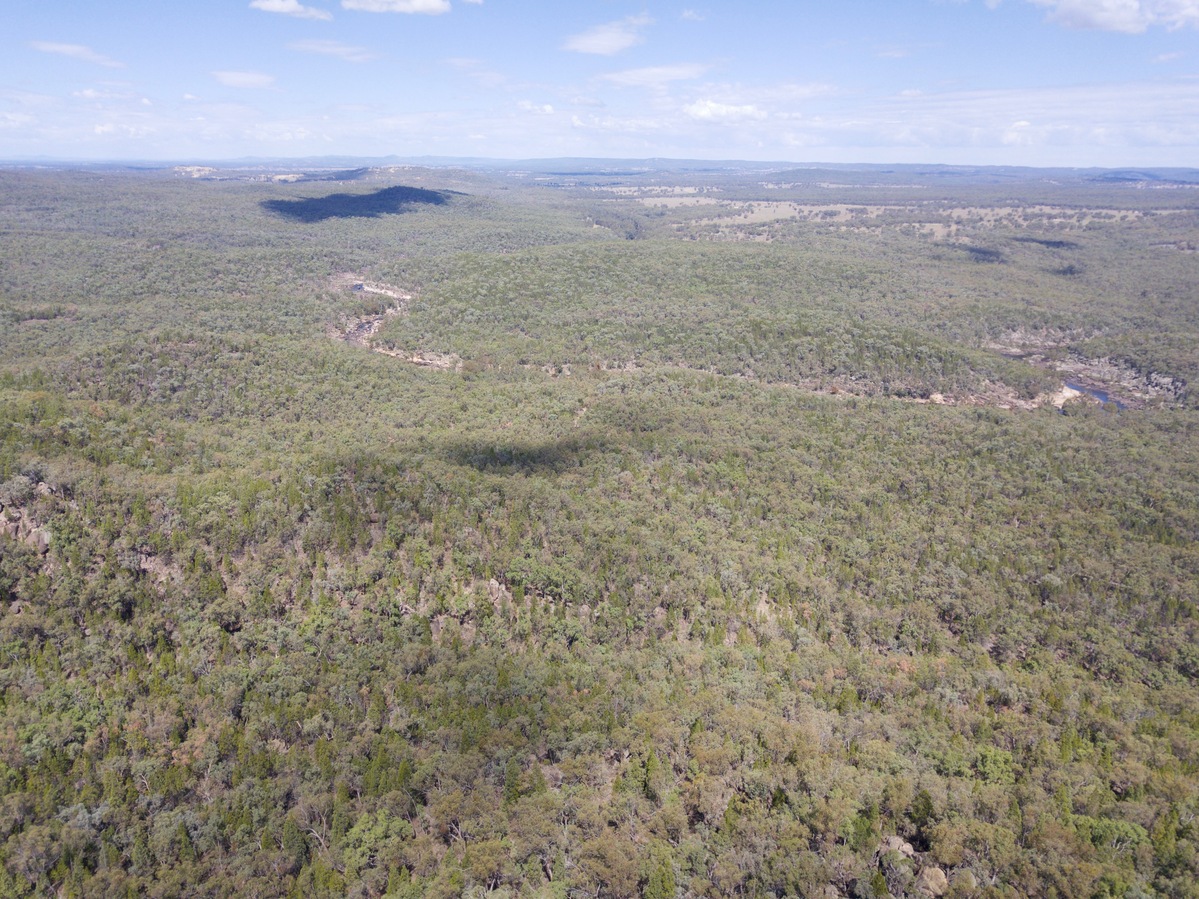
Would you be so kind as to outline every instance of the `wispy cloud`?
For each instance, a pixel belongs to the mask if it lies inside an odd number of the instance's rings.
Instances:
[[[811,100],[818,97],[822,97],[837,93],[837,89],[833,85],[820,82],[802,83],[786,82],[754,88],[751,93],[738,88],[739,94],[743,96],[750,94],[756,103],[788,104]]]
[[[697,22],[704,21],[706,17],[701,13],[693,9],[684,9],[680,16],[683,20]]]
[[[359,63],[368,61],[374,58],[373,54],[365,48],[341,43],[337,41],[313,39],[294,42],[288,45],[290,49],[310,53],[331,56],[350,62]]]
[[[66,56],[80,61],[111,68],[124,68],[124,63],[114,60],[99,53],[84,45],[38,41],[34,41],[29,45],[38,51]]]
[[[0,128],[23,129],[36,121],[33,117],[27,114],[5,112],[0,114]]]
[[[1179,80],[1173,83],[1099,84],[1079,87],[934,93],[904,92],[870,98],[842,92],[829,85],[740,86],[704,84],[688,100],[662,108],[662,113],[649,117],[634,111],[591,116],[581,112],[569,117],[571,130],[582,138],[598,141],[618,155],[633,153],[641,146],[662,155],[702,151],[704,155],[746,154],[744,158],[787,158],[793,154],[834,154],[842,158],[867,160],[883,157],[897,161],[968,160],[1000,163],[1036,158],[1043,165],[1125,165],[1130,158],[1167,164],[1199,139],[1199,81]],[[559,128],[568,117],[540,120]]]
[[[643,14],[599,25],[568,38],[563,46],[565,49],[577,52],[601,55],[613,55],[644,41],[643,30],[653,22],[653,18]]]
[[[139,141],[147,138],[154,134],[155,130],[153,126],[113,122],[95,124],[92,129],[95,136],[103,138],[114,136],[129,140]]]
[[[753,120],[760,120],[766,118],[767,114],[756,106],[751,104],[741,105],[732,105],[709,100],[701,100],[683,107],[684,113],[690,117],[702,121],[725,122],[730,121]]]
[[[1199,0],[1029,0],[1037,5],[1050,9],[1050,20],[1071,28],[1104,30],[1128,33],[1141,33],[1154,26],[1162,26],[1172,29],[1199,25]]]
[[[128,99],[131,95],[127,92],[117,92],[105,90],[99,90],[92,88],[85,89],[73,92],[71,96],[81,99],[95,101]]]
[[[877,108],[861,107],[843,127],[850,132],[868,126],[884,143],[927,147],[950,146],[980,148],[1000,146],[1039,147],[1047,153],[1058,150],[1064,155],[1078,155],[1083,147],[1091,158],[1102,152],[1131,148],[1182,146],[1199,139],[1199,84],[1181,81],[1175,83],[1078,86],[1074,87],[960,92],[909,96]]]
[[[343,8],[350,10],[384,13],[422,14],[435,15],[449,12],[451,8],[450,0],[342,0],[341,4]]]
[[[487,68],[485,62],[479,59],[458,57],[445,60],[446,64],[466,74],[480,85],[487,88],[497,88],[505,86],[508,82],[507,76]]]
[[[1121,85],[1104,83],[1066,88],[916,93],[895,89],[878,95],[838,89],[834,85],[710,83],[699,67],[670,67],[652,80],[643,74],[625,78],[630,84],[663,84],[650,109],[637,95],[597,78],[590,89],[612,88],[605,108],[585,108],[586,98],[558,100],[533,88],[478,113],[442,108],[436,112],[403,114],[368,100],[286,115],[273,114],[267,104],[201,100],[145,106],[137,93],[120,98],[101,95],[126,89],[112,84],[93,84],[95,94],[65,97],[0,90],[0,127],[10,154],[35,153],[51,137],[92,155],[136,154],[161,157],[243,155],[251,148],[265,155],[335,152],[348,141],[362,155],[442,153],[456,156],[472,145],[485,154],[521,157],[538,155],[683,156],[690,158],[825,159],[1056,165],[1186,165],[1199,141],[1199,79],[1182,78]],[[245,90],[235,97],[261,96]]]
[[[672,82],[699,79],[707,70],[707,66],[700,64],[678,64],[672,65],[638,68],[609,73],[600,77],[604,80],[621,87],[634,87],[660,89]]]
[[[589,116],[585,118],[575,114],[570,121],[571,128],[575,130],[637,137],[643,139],[649,136],[666,132],[673,133],[677,131],[677,123],[665,119],[659,116]],[[615,155],[635,155],[619,153]]]
[[[327,11],[312,7],[302,5],[296,0],[251,0],[249,7],[269,12],[289,15],[300,18],[324,20],[332,20],[332,15]]]
[[[211,73],[223,86],[247,89],[264,89],[273,86],[276,77],[264,73],[249,71],[215,71]]]
[[[814,100],[836,92],[830,85],[818,83],[797,83],[786,82],[769,85],[746,86],[739,84],[705,83],[696,100],[681,107],[683,114],[693,121],[729,124],[740,122],[773,119],[781,121],[803,118],[803,112]]]

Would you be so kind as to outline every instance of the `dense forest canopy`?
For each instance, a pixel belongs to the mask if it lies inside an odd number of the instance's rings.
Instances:
[[[1199,196],[1189,174],[927,169],[543,168],[0,170],[0,896],[1172,897],[1199,897]]]

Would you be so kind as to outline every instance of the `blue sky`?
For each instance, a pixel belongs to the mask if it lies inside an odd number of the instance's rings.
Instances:
[[[717,0],[629,3],[614,0],[271,0],[5,0],[0,58],[0,158],[203,160],[256,156],[356,155],[534,157],[567,156],[1091,166],[1199,165],[1199,0],[856,0],[746,4]]]

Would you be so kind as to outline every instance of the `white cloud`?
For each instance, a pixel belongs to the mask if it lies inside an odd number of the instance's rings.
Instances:
[[[257,72],[233,71],[215,71],[211,73],[222,85],[229,87],[252,89],[262,89],[271,87],[275,80],[274,76]]]
[[[693,9],[684,9],[680,16],[683,20],[697,22],[704,21],[706,17],[701,13]]]
[[[639,68],[610,73],[602,76],[602,79],[622,87],[636,87],[661,89],[671,82],[697,79],[707,71],[707,66],[699,64],[679,64],[673,65]]]
[[[286,143],[309,140],[314,137],[314,132],[304,126],[288,122],[265,122],[251,128],[248,133],[251,138],[255,140],[270,143]]]
[[[1177,83],[1105,85],[999,91],[955,92],[906,98],[882,107],[856,109],[854,119],[836,126],[848,134],[869,129],[881,144],[922,148],[968,147],[972,153],[990,147],[1018,147],[1033,150],[1043,158],[1039,164],[1054,164],[1053,155],[1073,159],[1072,165],[1110,164],[1113,154],[1143,158],[1146,148],[1187,146],[1199,139],[1199,85],[1181,81]]]
[[[140,141],[152,136],[157,130],[153,124],[142,121],[110,121],[102,123],[95,124],[92,129],[93,134],[98,137],[106,137],[113,136],[125,140]]]
[[[1011,146],[1028,146],[1034,144],[1035,136],[1032,130],[1032,123],[1023,120],[1012,123],[1002,134],[1001,139],[1003,144]]]
[[[554,107],[549,104],[535,104],[529,101],[521,101],[517,106],[524,111],[531,112],[540,115],[550,115],[554,114]]]
[[[585,119],[575,114],[571,119],[572,129],[643,137],[667,132],[674,134],[677,128],[677,124],[657,116],[591,116]],[[618,155],[636,155],[623,153]]]
[[[1067,27],[1113,31],[1128,33],[1141,33],[1153,26],[1163,26],[1173,29],[1189,26],[1199,26],[1199,0],[1029,0],[1037,5],[1051,9],[1049,19]]]
[[[760,120],[767,117],[766,113],[752,104],[742,105],[733,105],[707,100],[701,100],[683,107],[683,112],[692,118],[704,121],[736,121],[752,119]]]
[[[450,11],[451,7],[449,0],[342,0],[341,4],[344,9],[370,12],[389,13],[422,14],[436,15],[445,13]]]
[[[631,16],[624,19],[599,25],[568,38],[563,46],[564,49],[585,53],[603,55],[613,55],[644,41],[642,30],[654,21],[647,15],[643,15]]]
[[[87,100],[105,100],[126,99],[130,95],[109,91],[103,91],[92,88],[89,88],[74,92],[71,95],[77,98]]]
[[[30,44],[35,49],[43,52],[63,55],[77,60],[111,68],[122,68],[124,64],[96,52],[87,46],[72,44],[39,41],[35,41]]]
[[[739,96],[752,96],[755,102],[776,103],[791,103],[810,100],[819,97],[828,95],[836,92],[835,88],[829,84],[819,83],[793,83],[790,82],[756,88],[748,92],[739,90]]]
[[[1153,58],[1152,62],[1159,64],[1173,61],[1178,59],[1183,58],[1184,54],[1180,52],[1170,52],[1166,53],[1160,54]]]
[[[365,48],[343,44],[337,41],[313,39],[294,42],[288,45],[292,50],[331,56],[350,62],[365,62],[373,59],[374,55]]]
[[[1199,141],[1199,80],[1180,79],[1172,83],[1100,84],[1079,87],[934,93],[906,92],[871,98],[821,85],[700,85],[684,103],[664,105],[660,113],[649,118],[632,110],[603,115],[578,114],[540,120],[561,128],[569,120],[571,130],[585,146],[601,146],[614,155],[646,154],[734,158],[838,158],[847,160],[1086,166],[1187,164],[1188,153]]]
[[[0,128],[14,128],[12,129],[25,128],[36,121],[34,118],[28,114],[4,112],[6,113],[0,113]]]
[[[300,18],[327,20],[332,19],[332,15],[326,11],[312,7],[304,6],[296,0],[251,0],[250,7],[264,11],[289,15]]]

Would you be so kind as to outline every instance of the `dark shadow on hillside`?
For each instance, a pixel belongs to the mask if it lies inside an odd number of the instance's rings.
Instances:
[[[414,206],[425,205],[445,205],[452,196],[451,192],[430,190],[403,186],[395,186],[381,189],[367,194],[331,194],[327,196],[289,200],[263,200],[260,205],[267,211],[299,222],[314,223],[333,218],[373,218],[388,214],[402,214]]]
[[[443,446],[444,455],[455,464],[472,467],[479,471],[504,474],[547,472],[561,472],[580,467],[590,456],[605,451],[603,438],[593,437],[568,437],[561,440],[540,442],[511,440],[472,440],[449,442]]]
[[[988,248],[973,246],[963,246],[959,248],[963,250],[976,262],[996,264],[1005,262],[1004,255],[1000,251]]]
[[[1074,249],[1078,248],[1078,244],[1069,240],[1040,238],[1028,236],[1021,236],[1013,238],[1016,242],[1030,243],[1053,249]]]

